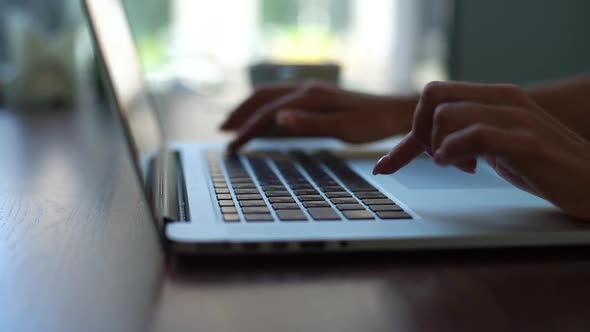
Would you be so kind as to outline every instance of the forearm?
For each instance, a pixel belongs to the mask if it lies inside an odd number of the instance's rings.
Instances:
[[[389,102],[391,109],[396,111],[397,115],[394,120],[396,123],[391,124],[400,132],[409,132],[412,128],[413,116],[419,99],[419,95],[407,95],[403,96],[398,96],[391,98]]]
[[[583,137],[590,139],[590,73],[578,76],[553,82],[539,84],[528,87],[526,90],[533,100],[549,113]]]

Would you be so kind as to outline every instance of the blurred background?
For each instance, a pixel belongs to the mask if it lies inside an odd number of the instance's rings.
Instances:
[[[200,0],[151,0],[143,1],[125,0],[140,52],[150,81],[166,86],[175,81],[198,90],[209,90],[224,84],[239,84],[240,79],[247,85],[246,68],[252,64],[266,61],[284,64],[311,64],[334,63],[340,65],[342,86],[384,93],[411,89],[432,78],[445,78],[445,43],[449,19],[449,0],[410,1],[404,0],[221,0],[214,1]]]
[[[244,97],[251,88],[248,68],[257,63],[322,65],[335,63],[339,69],[339,85],[349,88],[378,93],[393,93],[419,90],[427,81],[448,79],[493,82],[530,83],[590,70],[590,46],[587,35],[590,30],[590,2],[583,0],[495,0],[166,0],[124,0],[145,71],[154,91],[165,92],[172,91],[198,95],[222,95],[232,101]],[[70,101],[76,99],[83,82],[91,81],[96,72],[86,25],[78,0],[0,0],[0,88],[3,102],[18,101]]]

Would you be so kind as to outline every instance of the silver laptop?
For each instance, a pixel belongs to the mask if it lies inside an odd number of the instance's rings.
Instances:
[[[84,0],[86,10],[131,153],[156,223],[168,250],[176,254],[280,253],[463,248],[590,244],[590,235],[587,225],[567,218],[545,201],[514,188],[481,163],[475,175],[468,175],[452,168],[439,168],[427,157],[419,158],[407,167],[391,176],[372,176],[371,171],[377,157],[384,153],[335,146],[330,139],[255,141],[246,152],[233,156],[224,156],[224,144],[207,144],[196,142],[171,142],[164,139],[160,124],[148,94],[124,10],[120,0]]]

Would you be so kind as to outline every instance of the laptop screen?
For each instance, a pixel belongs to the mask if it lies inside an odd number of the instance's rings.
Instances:
[[[104,65],[108,78],[109,87],[113,95],[126,137],[144,184],[147,182],[147,165],[150,159],[158,153],[163,144],[163,134],[157,117],[157,113],[151,101],[140,64],[138,55],[125,11],[121,0],[84,0],[86,11],[90,22],[94,38]]]

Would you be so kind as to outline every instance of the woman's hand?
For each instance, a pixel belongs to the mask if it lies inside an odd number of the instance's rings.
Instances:
[[[416,109],[412,130],[399,145],[377,163],[374,174],[388,174],[396,171],[424,152],[430,154],[438,165],[454,165],[466,171],[475,171],[477,157],[484,157],[500,176],[516,186],[548,200],[572,216],[590,220],[590,146],[588,142],[546,112],[518,87],[510,85],[491,85],[445,82],[432,82],[425,87]]]
[[[271,85],[259,89],[242,103],[237,108],[222,125],[220,129],[237,131],[237,136],[230,144],[228,149],[233,152],[251,139],[265,134],[277,126],[286,134],[296,136],[322,136],[339,138],[344,141],[358,143],[374,141],[399,133],[410,131],[412,116],[417,101],[417,97],[387,97],[351,92],[318,82],[313,81],[294,85]]]

